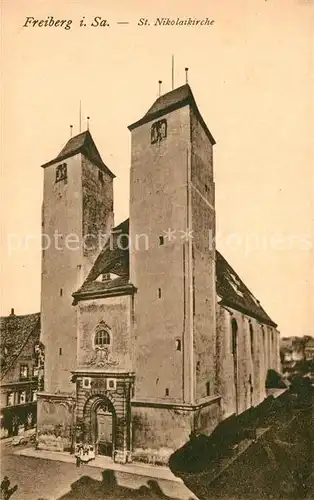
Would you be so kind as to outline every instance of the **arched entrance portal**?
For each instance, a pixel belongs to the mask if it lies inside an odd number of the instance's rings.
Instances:
[[[94,445],[96,454],[114,457],[115,446],[116,414],[113,404],[108,397],[102,395],[98,396],[94,396],[87,401],[84,409],[85,439]]]

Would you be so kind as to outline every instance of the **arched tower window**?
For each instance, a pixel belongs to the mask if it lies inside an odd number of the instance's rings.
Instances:
[[[181,341],[180,339],[176,339],[175,342],[176,349],[177,351],[181,351]]]
[[[96,348],[101,348],[110,346],[111,342],[111,337],[110,333],[107,328],[99,328],[96,332],[94,342]]]
[[[236,319],[233,318],[231,322],[232,332],[232,354],[235,356],[237,352],[237,337],[238,327]]]

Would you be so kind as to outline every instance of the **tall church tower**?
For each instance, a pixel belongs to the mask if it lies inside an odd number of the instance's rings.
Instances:
[[[89,131],[86,131],[70,139],[56,158],[42,166],[44,170],[44,190],[42,214],[42,240],[43,244],[42,257],[41,313],[42,331],[41,339],[45,349],[45,373],[44,394],[39,397],[38,423],[43,433],[45,426],[60,424],[66,427],[66,418],[56,407],[58,401],[72,393],[75,389],[71,380],[71,371],[76,368],[77,345],[77,313],[72,304],[72,294],[82,284],[101,248],[106,234],[108,235],[113,225],[113,174],[103,162]],[[49,408],[49,397],[54,409]],[[40,404],[45,398],[45,404]],[[54,414],[52,422],[50,416]]]
[[[137,290],[135,297],[135,313],[136,335],[135,360],[136,380],[133,412],[138,413],[137,421],[148,419],[147,407],[154,408],[154,420],[151,424],[161,436],[152,438],[152,448],[159,442],[162,447],[171,441],[174,448],[184,443],[192,430],[207,431],[215,426],[220,417],[217,403],[215,358],[216,354],[215,223],[215,187],[213,175],[213,146],[215,142],[199,112],[190,87],[186,84],[158,98],[143,118],[128,127],[132,131],[130,201],[130,280]],[[136,442],[136,427],[134,433]]]

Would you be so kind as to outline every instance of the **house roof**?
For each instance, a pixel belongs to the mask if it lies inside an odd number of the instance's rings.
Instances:
[[[106,243],[95,262],[90,272],[82,286],[73,296],[78,299],[81,295],[99,293],[117,287],[126,286],[129,282],[129,251],[128,247],[129,237],[129,218],[112,230],[112,236]],[[216,291],[221,300],[221,303],[243,312],[265,323],[276,327],[277,325],[272,321],[259,302],[245,285],[238,275],[228,263],[224,257],[216,250]],[[114,274],[118,277],[110,281],[96,281],[100,276],[108,273]]]
[[[1,341],[0,345],[1,367],[1,380],[11,367],[12,367],[22,351],[27,342],[32,336],[39,342],[40,334],[40,313],[33,313],[35,314],[21,315],[10,314],[12,315],[0,318],[0,337]]]
[[[80,153],[87,157],[92,163],[96,165],[102,170],[113,178],[116,177],[105,164],[102,159],[89,130],[87,130],[71,138],[65,145],[58,155],[52,160],[42,165],[43,169],[51,165],[59,162],[77,154]]]
[[[132,130],[143,124],[153,120],[163,115],[187,105],[191,106],[198,118],[211,142],[214,146],[215,141],[200,113],[191,89],[189,85],[185,84],[157,98],[157,99],[142,118],[129,126],[129,130]]]
[[[115,288],[128,287],[129,283],[129,251],[128,246],[129,224],[129,219],[128,219],[112,229],[110,237],[105,244],[83,284],[79,290],[72,295],[75,299],[83,295],[93,295],[102,291],[105,292]],[[99,277],[106,274],[116,275],[114,279],[98,281]]]
[[[248,314],[265,323],[275,327],[277,326],[268,315],[261,305],[259,300],[257,300],[238,275],[222,255],[216,250],[216,290],[217,294],[221,299],[221,303]]]

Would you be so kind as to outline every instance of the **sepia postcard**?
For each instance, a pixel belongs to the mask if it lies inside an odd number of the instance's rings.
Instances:
[[[310,0],[212,0],[157,2],[135,0],[1,0],[1,199],[0,435],[1,441],[0,498],[18,500],[166,499],[171,500],[285,500],[314,499],[314,50],[314,2]]]

